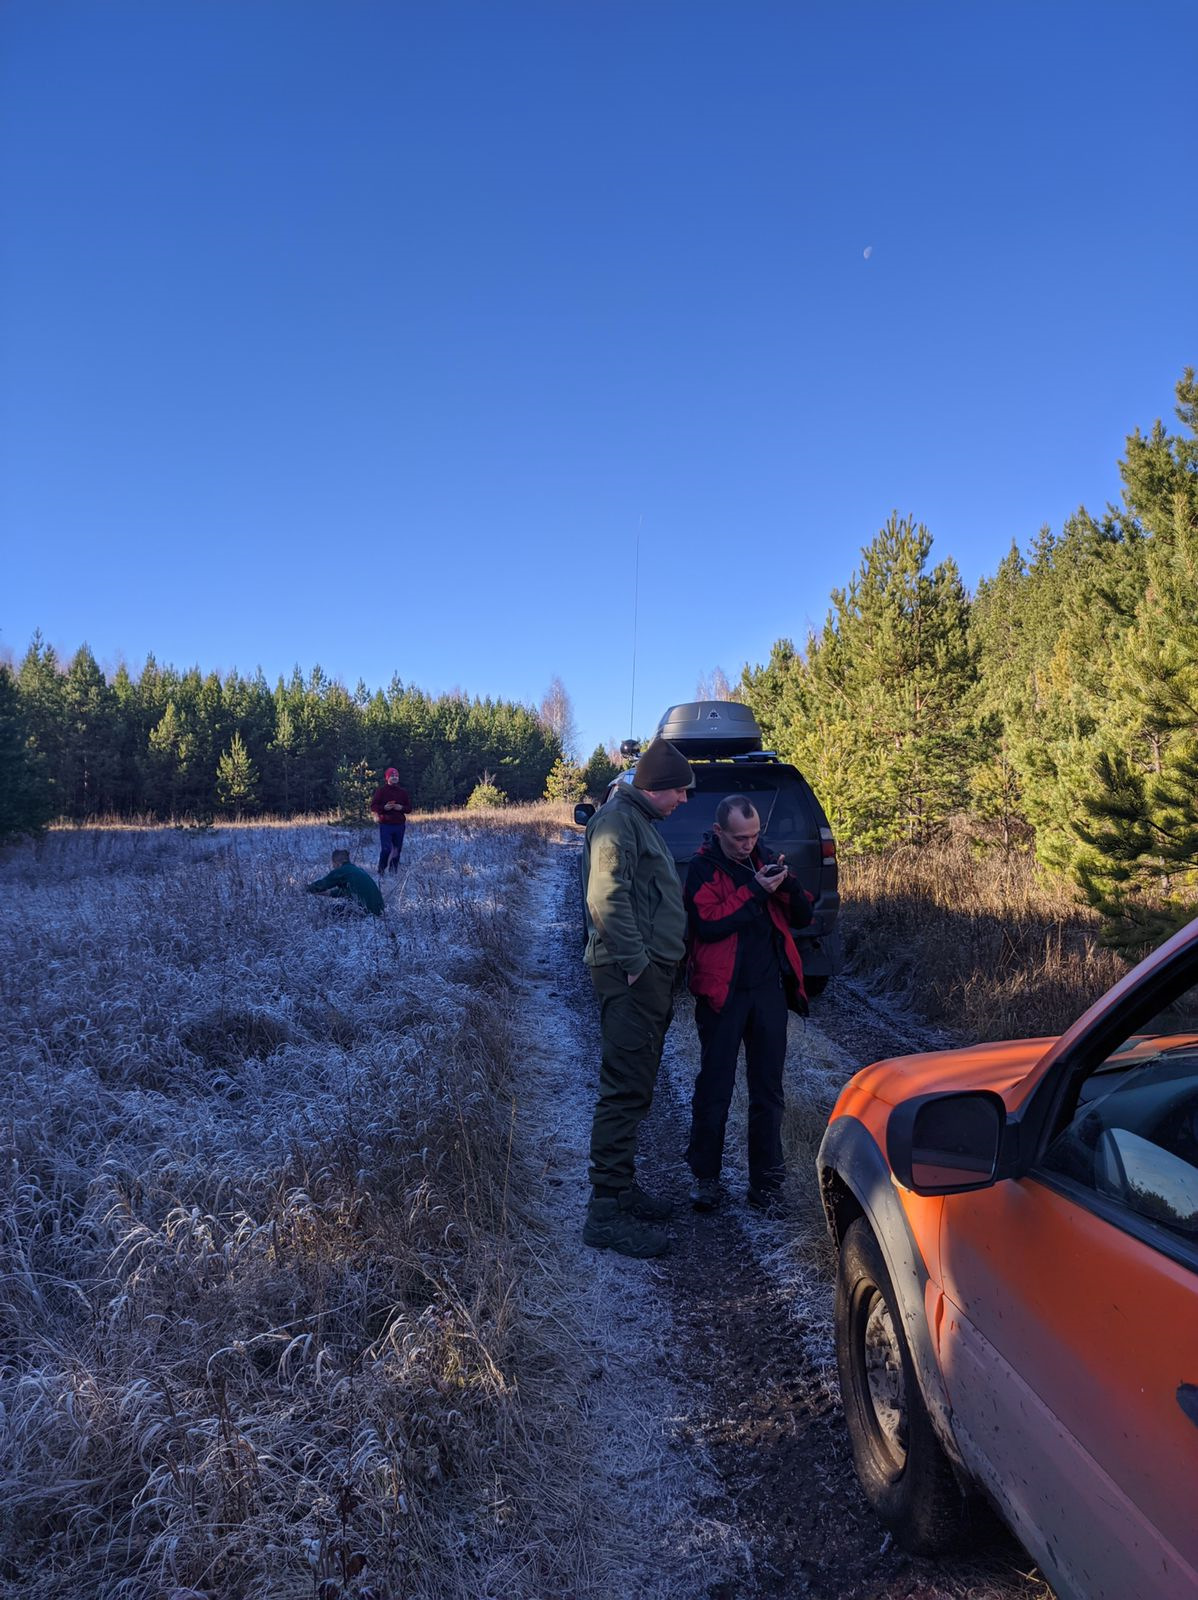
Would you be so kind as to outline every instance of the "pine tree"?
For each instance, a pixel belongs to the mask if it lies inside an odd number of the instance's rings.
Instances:
[[[765,667],[744,673],[744,691],[770,746],[805,770],[838,832],[857,848],[872,848],[901,838],[922,839],[964,801],[972,755],[968,700],[975,676],[965,591],[951,558],[927,570],[932,541],[926,527],[894,514],[868,547],[847,589],[832,592],[833,607],[821,632],[810,637],[802,658],[789,641],[779,641]]]
[[[288,816],[293,813],[297,769],[302,751],[302,738],[281,680],[275,693],[276,715],[274,736],[269,747],[273,760],[275,776],[274,787],[278,796],[278,803],[283,815]]]
[[[1133,953],[1151,946],[1193,916],[1198,908],[1198,518],[1184,494],[1177,494],[1171,529],[1159,524],[1147,552],[1148,584],[1132,625],[1120,636],[1112,670],[1110,707],[1100,733],[1101,748],[1080,791],[1081,814],[1073,823],[1083,847],[1073,859],[1074,873],[1087,899],[1102,913],[1107,941]]]
[[[581,800],[585,791],[584,771],[578,764],[560,756],[548,774],[543,798],[552,801],[574,804]]]
[[[376,786],[374,772],[369,762],[364,759],[355,760],[345,756],[338,765],[335,778],[335,791],[336,805],[341,821],[347,824],[370,821],[369,803]]]
[[[1198,519],[1198,384],[1193,367],[1187,368],[1176,386],[1176,415],[1187,432],[1171,436],[1158,418],[1146,438],[1137,428],[1127,439],[1124,459],[1120,464],[1126,515],[1141,532],[1171,541],[1179,521],[1192,527]]]
[[[148,743],[148,759],[151,776],[150,798],[152,807],[158,816],[175,816],[180,814],[183,793],[190,777],[193,748],[193,737],[184,726],[174,698],[168,701],[160,720],[150,732]]]
[[[256,808],[258,776],[240,732],[234,732],[228,748],[219,757],[216,779],[216,795],[218,804],[225,810],[232,810],[237,817]]]
[[[118,667],[111,684],[115,705],[115,720],[118,733],[118,745],[113,753],[114,769],[111,808],[116,814],[127,815],[139,809],[140,801],[141,757],[144,735],[140,719],[137,686],[123,662]]]
[[[978,681],[974,705],[982,770],[973,779],[974,799],[995,807],[1015,832],[1031,823],[1040,860],[1058,872],[1068,872],[1078,845],[1073,823],[1078,811],[1078,783],[1092,768],[1109,693],[1113,654],[1143,590],[1144,541],[1134,526],[1113,513],[1098,521],[1081,508],[1066,522],[1059,536],[1043,528],[1025,561],[1013,547],[994,578],[981,583],[972,608],[971,628],[977,651]]]
[[[49,785],[55,813],[67,814],[71,801],[66,738],[65,681],[54,647],[45,643],[39,630],[35,632],[29,648],[18,669],[17,680],[23,714],[32,748],[37,754]]]
[[[977,745],[983,751],[969,778],[969,809],[974,819],[993,826],[1003,847],[1010,850],[1017,842],[1025,844],[1029,831],[1025,812],[1020,776],[1012,760],[997,719],[989,719],[979,730]]]
[[[582,776],[584,793],[596,799],[600,798],[621,769],[611,757],[602,743],[596,746],[583,771]]]
[[[0,666],[0,844],[22,835],[40,833],[54,814],[54,805],[44,759],[36,751],[16,680],[6,666]]]
[[[433,753],[421,777],[418,790],[421,806],[427,809],[435,809],[453,805],[455,798],[453,777],[442,752],[438,750]]]

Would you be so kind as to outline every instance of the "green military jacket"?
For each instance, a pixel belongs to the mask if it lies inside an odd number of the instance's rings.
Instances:
[[[679,961],[684,956],[686,919],[680,883],[674,861],[655,824],[659,814],[631,784],[621,784],[588,824],[583,849],[582,871],[588,935],[584,959],[589,966],[615,965],[631,976],[638,976],[652,960]]]
[[[355,900],[367,911],[374,915],[381,915],[384,910],[383,897],[377,885],[367,872],[352,864],[343,864],[321,878],[305,886],[309,893],[326,894],[339,899],[349,898]]]

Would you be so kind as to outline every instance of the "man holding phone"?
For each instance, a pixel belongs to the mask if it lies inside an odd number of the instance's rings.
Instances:
[[[717,807],[714,829],[690,863],[684,897],[688,915],[688,971],[701,1047],[701,1061],[693,1095],[691,1132],[686,1158],[694,1177],[690,1200],[697,1211],[712,1211],[722,1200],[720,1180],[726,1125],[741,1044],[745,1046],[749,1106],[748,1125],[749,1204],[766,1212],[776,1209],[785,1174],[781,1137],[788,1008],[807,1012],[801,960],[790,929],[810,923],[813,903],[781,858],[760,843],[760,819],[749,797],[732,794]]]

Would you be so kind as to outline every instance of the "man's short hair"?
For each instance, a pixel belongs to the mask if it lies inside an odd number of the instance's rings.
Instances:
[[[734,812],[746,818],[756,814],[756,808],[750,798],[740,793],[725,797],[719,804],[715,814],[716,825],[725,829],[729,820]]]
[[[331,859],[335,865],[339,865],[348,864],[350,860],[350,852],[346,849],[341,848],[333,850]]]

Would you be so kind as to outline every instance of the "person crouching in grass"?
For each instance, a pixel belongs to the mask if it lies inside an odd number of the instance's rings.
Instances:
[[[306,892],[354,902],[371,915],[381,915],[384,909],[383,896],[376,882],[367,872],[351,863],[349,851],[335,848],[331,857],[333,870],[321,878],[307,885]]]

